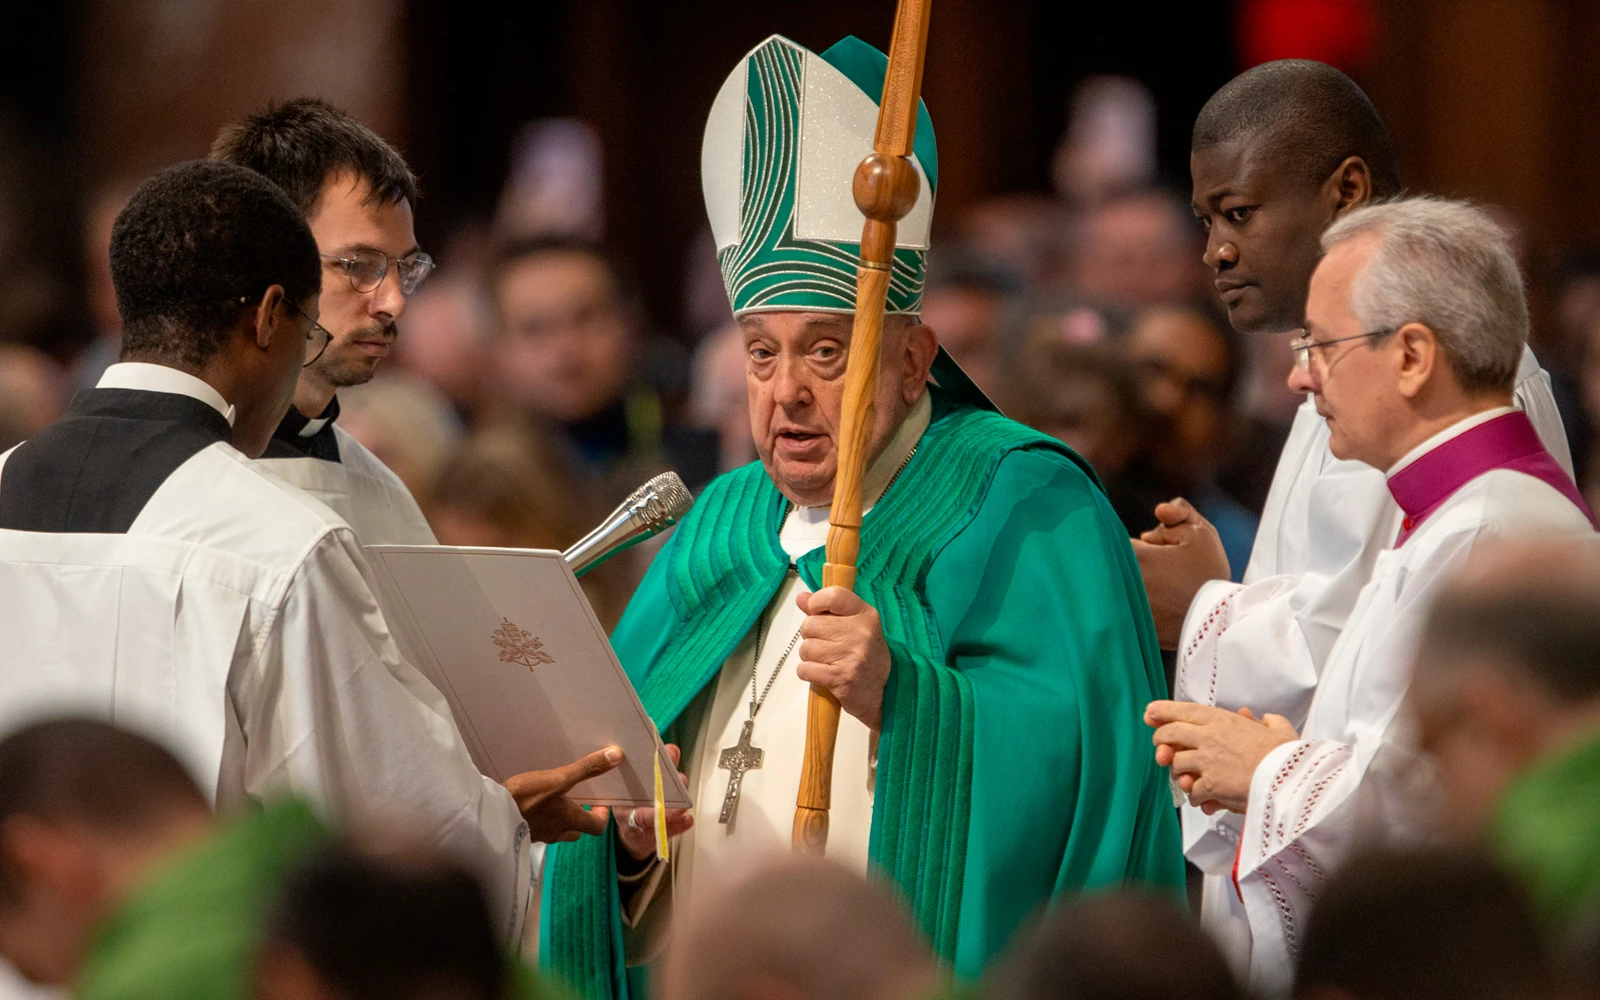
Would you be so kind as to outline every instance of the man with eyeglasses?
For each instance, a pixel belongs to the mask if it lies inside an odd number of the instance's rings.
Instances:
[[[1359,838],[1397,839],[1424,833],[1433,778],[1418,764],[1415,728],[1402,708],[1417,638],[1431,596],[1484,544],[1501,538],[1593,538],[1592,519],[1569,474],[1547,451],[1527,414],[1513,405],[1517,373],[1527,339],[1528,315],[1520,274],[1504,235],[1485,213],[1464,203],[1413,197],[1344,213],[1320,239],[1326,253],[1311,279],[1304,328],[1292,344],[1296,365],[1289,384],[1311,396],[1335,458],[1374,468],[1403,515],[1325,660],[1303,721],[1187,701],[1157,701],[1147,709],[1160,764],[1169,766],[1179,788],[1207,815],[1226,810],[1242,818],[1230,878],[1249,931],[1251,985],[1269,996],[1287,984],[1304,926],[1322,885]],[[1269,601],[1240,602],[1199,631],[1246,626],[1255,614],[1272,615]],[[1191,666],[1186,689],[1207,688],[1207,671]],[[1257,590],[1295,586],[1294,576],[1260,580]]]
[[[1379,471],[1360,461],[1343,460],[1329,449],[1330,428],[1309,400],[1299,410],[1280,457],[1242,585],[1227,581],[1228,565],[1214,528],[1185,499],[1163,504],[1154,511],[1161,524],[1133,542],[1162,647],[1177,650],[1175,697],[1218,706],[1279,714],[1301,725],[1329,656],[1381,551],[1391,545],[1403,518]],[[1207,234],[1206,259],[1234,329],[1251,337],[1283,336],[1303,324],[1308,283],[1322,253],[1319,236],[1330,224],[1365,205],[1401,193],[1396,155],[1386,127],[1366,95],[1344,73],[1318,62],[1284,59],[1255,67],[1229,82],[1208,101],[1195,122],[1191,155],[1194,210]],[[1230,881],[1242,824],[1232,812],[1210,816],[1186,806],[1183,815],[1186,856],[1206,875],[1201,918],[1238,962],[1250,951],[1250,930]],[[1526,412],[1550,453],[1570,471],[1570,455],[1545,372],[1525,347],[1513,383],[1514,403]]]
[[[418,505],[399,478],[370,451],[336,425],[339,389],[368,382],[391,349],[408,301],[433,270],[433,261],[417,244],[412,221],[418,190],[415,176],[397,151],[365,126],[326,102],[302,97],[225,126],[213,145],[210,158],[254,169],[278,185],[300,207],[318,243],[323,277],[319,306],[326,347],[301,373],[292,404],[262,458],[271,471],[327,503],[353,527],[363,544],[435,544],[435,538]]]

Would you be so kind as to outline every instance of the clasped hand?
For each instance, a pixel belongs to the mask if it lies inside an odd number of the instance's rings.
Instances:
[[[808,683],[821,685],[831,691],[844,710],[876,732],[881,728],[884,689],[890,672],[891,659],[878,612],[848,588],[834,586],[798,595],[797,605],[807,616],[801,628],[799,679]]]
[[[1157,527],[1143,533],[1132,545],[1140,567],[1161,649],[1176,649],[1186,614],[1199,588],[1210,579],[1228,579],[1230,574],[1227,556],[1215,528],[1187,501],[1180,498],[1156,506]]]
[[[1259,722],[1247,707],[1235,712],[1195,703],[1162,700],[1149,703],[1145,713],[1145,723],[1155,728],[1156,761],[1160,766],[1169,767],[1178,785],[1191,802],[1209,815],[1222,808],[1243,814],[1247,806],[1252,778],[1257,767],[1275,747],[1299,739],[1298,733],[1285,717],[1268,713]]]

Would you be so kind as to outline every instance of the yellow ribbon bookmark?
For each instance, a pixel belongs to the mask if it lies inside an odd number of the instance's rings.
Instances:
[[[661,755],[659,749],[654,755],[654,798],[656,849],[659,858],[663,861],[669,860],[669,850],[667,832],[666,812],[661,764]]]

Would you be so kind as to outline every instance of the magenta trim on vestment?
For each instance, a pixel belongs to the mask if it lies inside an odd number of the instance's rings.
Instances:
[[[1394,547],[1400,547],[1434,511],[1466,484],[1489,471],[1505,469],[1530,475],[1564,494],[1594,525],[1594,516],[1570,476],[1547,451],[1527,415],[1519,410],[1490,420],[1447,441],[1388,478],[1389,490],[1406,516]]]

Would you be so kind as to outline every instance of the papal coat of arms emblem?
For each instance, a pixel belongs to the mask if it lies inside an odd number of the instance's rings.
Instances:
[[[518,664],[532,669],[541,664],[551,664],[555,662],[552,656],[544,650],[543,643],[537,636],[522,629],[507,618],[503,618],[501,627],[493,632],[491,637],[495,645],[500,648],[499,661]]]

